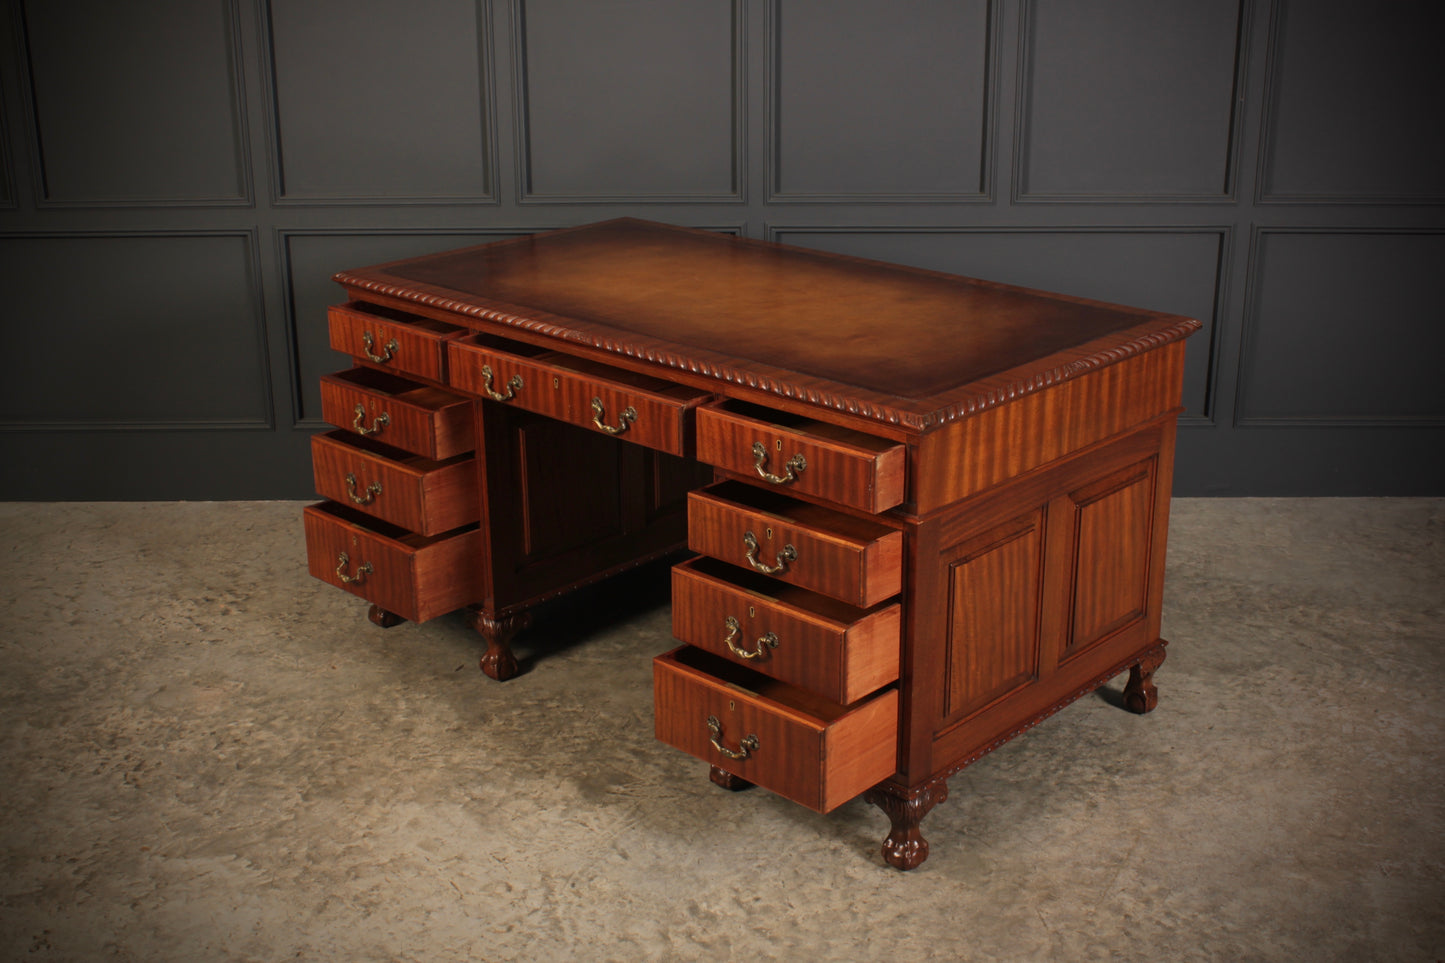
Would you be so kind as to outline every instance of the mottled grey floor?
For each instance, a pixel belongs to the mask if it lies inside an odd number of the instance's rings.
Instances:
[[[934,852],[922,869],[900,875],[878,856],[887,820],[859,800],[821,817],[760,791],[728,795],[707,782],[705,767],[652,739],[650,656],[670,646],[665,590],[637,578],[551,612],[519,646],[526,674],[499,686],[476,671],[480,642],[456,617],[381,631],[365,620],[365,604],[307,577],[298,503],[0,505],[0,958],[7,960],[1006,960],[1437,960],[1445,958],[1445,802],[1441,692],[1445,668],[1445,500],[1179,500],[1174,507],[1159,710],[1142,718],[1113,707],[1106,693],[1087,697],[953,779],[951,798],[924,822]]]

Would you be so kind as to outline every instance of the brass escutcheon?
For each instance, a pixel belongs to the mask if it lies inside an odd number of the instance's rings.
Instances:
[[[721,724],[717,717],[711,715],[707,717],[706,724],[711,734],[710,739],[711,745],[721,754],[729,759],[740,760],[748,759],[752,753],[759,750],[759,741],[756,734],[749,734],[740,741],[738,751],[731,750],[721,744],[722,730]]]
[[[358,495],[358,483],[355,474],[348,472],[345,477],[349,497],[353,503],[363,506],[371,504],[377,496],[382,493],[382,486],[379,481],[373,482],[366,486],[364,495]]]
[[[634,423],[638,416],[636,409],[632,406],[627,406],[620,414],[617,426],[608,425],[602,420],[605,414],[605,409],[600,397],[594,397],[591,402],[591,407],[593,414],[593,423],[597,428],[613,435],[619,435],[627,431],[633,421]]]
[[[386,363],[392,360],[399,346],[395,338],[389,339],[384,347],[381,355],[373,354],[374,340],[371,332],[367,331],[362,334],[365,355],[368,359],[376,363]]]
[[[338,564],[336,570],[336,574],[344,584],[358,584],[364,581],[365,577],[374,573],[373,565],[368,561],[361,564],[356,570],[356,574],[348,575],[345,571],[350,562],[348,553],[342,551],[338,556]]]
[[[390,423],[389,413],[384,412],[375,418],[371,427],[367,428],[362,425],[367,412],[362,404],[357,404],[354,409],[355,417],[352,427],[363,436],[378,433]]]
[[[518,391],[523,388],[523,380],[521,374],[515,374],[505,383],[508,390],[505,394],[495,391],[493,385],[494,373],[489,365],[483,365],[482,370],[484,390],[491,399],[504,402],[512,400]]]
[[[765,467],[769,456],[767,447],[759,440],[753,444],[752,450],[755,461],[755,470],[760,477],[773,484],[785,484],[796,480],[798,474],[805,470],[807,466],[806,458],[800,453],[795,454],[787,460],[784,466],[785,474],[777,475],[770,473]]]
[[[789,563],[797,559],[797,551],[794,545],[788,543],[776,554],[777,564],[770,565],[760,562],[757,557],[759,545],[755,534],[750,530],[745,532],[743,539],[745,547],[745,556],[750,565],[756,570],[765,574],[776,574],[784,571]]]
[[[726,616],[725,621],[725,626],[728,631],[724,640],[729,650],[742,659],[749,660],[759,659],[766,654],[766,648],[776,648],[779,644],[779,639],[775,633],[769,632],[756,639],[754,650],[744,650],[736,645],[736,641],[741,632],[740,622],[732,616]]]

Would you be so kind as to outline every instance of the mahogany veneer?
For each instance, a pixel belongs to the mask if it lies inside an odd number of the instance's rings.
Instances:
[[[509,643],[538,603],[686,545],[700,555],[673,570],[673,631],[686,645],[654,660],[656,736],[706,762],[713,783],[731,790],[757,784],[824,813],[862,792],[890,819],[882,857],[900,870],[918,866],[929,852],[919,824],[947,795],[947,777],[1126,670],[1125,706],[1139,713],[1154,709],[1165,643],[1159,636],[1169,496],[1185,339],[1199,324],[1186,318],[905,267],[624,219],[337,274],[350,302],[331,311],[332,342],[359,366],[322,380],[323,416],[341,429],[315,441],[317,489],[334,500],[306,511],[311,572],[371,601],[371,621],[383,626],[464,607],[486,642],[482,670],[500,680],[519,671]]]

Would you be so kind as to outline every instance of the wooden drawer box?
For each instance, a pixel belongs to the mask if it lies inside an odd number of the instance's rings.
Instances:
[[[694,648],[683,647],[654,658],[655,731],[658,739],[732,774],[822,813],[828,812],[893,774],[896,767],[899,698],[895,688],[849,707],[840,706],[802,690],[749,671]]]
[[[852,703],[899,678],[902,607],[896,602],[869,611],[701,556],[673,567],[672,574],[673,633],[678,639],[782,681],[797,685],[838,703]]]
[[[489,335],[475,335],[449,344],[452,387],[672,454],[692,456],[695,407],[712,396],[699,390]]]
[[[902,585],[903,532],[877,521],[844,514],[733,480],[689,493],[688,520],[689,549],[831,597],[860,608],[869,608],[900,593]]]
[[[469,455],[460,455],[443,462],[434,461],[339,430],[312,437],[313,473],[318,494],[422,535],[437,535],[480,520],[476,461]]]
[[[697,457],[701,461],[787,489],[820,496],[838,504],[877,513],[901,504],[905,497],[906,448],[901,444],[823,422],[735,401],[721,401],[701,407],[697,416]]]
[[[445,323],[359,302],[351,302],[328,308],[330,345],[335,350],[385,366],[389,370],[416,375],[440,382],[446,381],[446,342],[466,334],[466,329]]]
[[[306,507],[304,515],[309,574],[417,623],[428,620],[480,600],[481,541],[479,529],[473,526],[436,537],[419,536],[358,513],[331,502]]]
[[[411,381],[370,368],[355,368],[348,371],[323,376],[321,380],[322,416],[329,423],[439,462],[475,449],[471,401],[438,388]]]

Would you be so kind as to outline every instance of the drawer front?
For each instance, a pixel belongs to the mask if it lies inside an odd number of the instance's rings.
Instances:
[[[358,368],[322,377],[321,382],[322,416],[328,422],[374,440],[439,462],[473,450],[475,446],[471,401],[438,388],[410,381],[372,369]]]
[[[465,329],[433,320],[410,316],[369,305],[353,302],[328,308],[328,318],[331,348],[358,358],[363,358],[393,371],[416,375],[440,382],[446,381],[447,362],[446,343],[467,333]]]
[[[895,773],[898,723],[898,692],[893,688],[845,709],[804,691],[739,668],[696,649],[684,647],[654,658],[655,731],[658,739],[726,771],[819,812],[829,812]]]
[[[423,538],[366,518],[332,502],[306,507],[304,511],[309,574],[418,623],[480,600],[481,543],[479,529],[470,528],[439,537]]]
[[[341,430],[312,437],[313,473],[318,494],[422,535],[437,535],[480,520],[476,460],[465,454],[442,463],[370,442]]]
[[[674,455],[692,456],[695,407],[711,396],[697,390],[518,343],[483,335],[454,342],[450,347],[451,384],[458,389]]]
[[[689,494],[688,519],[689,549],[865,609],[901,593],[903,533],[885,526],[787,498],[755,498],[749,487],[736,482],[726,482]]]
[[[700,408],[697,418],[697,459],[768,485],[819,496],[836,503],[878,514],[904,502],[906,450],[904,445],[824,423],[727,400]]]
[[[681,640],[768,676],[815,692],[833,701],[849,705],[899,678],[901,607],[897,602],[872,610],[858,609],[807,591],[699,558],[677,565],[672,570],[673,635]]]

